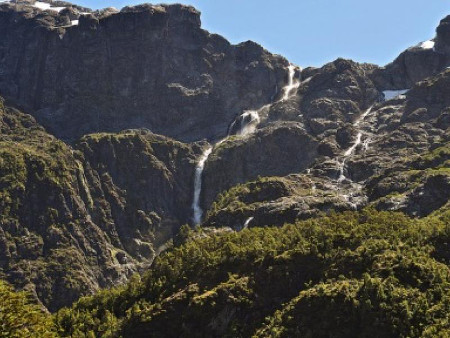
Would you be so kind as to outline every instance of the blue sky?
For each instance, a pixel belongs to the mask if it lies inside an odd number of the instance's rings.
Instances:
[[[249,40],[254,40],[272,52],[284,55],[292,62],[301,66],[319,66],[340,56],[362,62],[370,62],[383,65],[391,61],[405,48],[434,37],[435,29],[442,18],[450,14],[450,0],[379,0],[375,1],[355,0],[287,0],[283,1],[263,0],[186,0],[184,1],[165,1],[164,3],[183,3],[192,5],[201,11],[203,28],[222,35],[233,43]],[[104,0],[72,0],[72,2],[96,9],[111,6],[119,9],[127,5],[142,3],[144,1]]]

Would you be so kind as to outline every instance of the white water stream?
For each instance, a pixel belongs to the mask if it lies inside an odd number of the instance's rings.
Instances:
[[[342,162],[339,163],[339,172],[340,174],[338,180],[339,183],[349,178],[346,177],[344,173],[345,169],[345,164],[348,158],[352,156],[358,146],[361,144],[362,140],[363,133],[361,129],[359,127],[357,136],[352,146],[345,151]],[[372,105],[371,107],[364,112],[354,123],[353,125],[358,128],[359,126],[364,120],[371,111],[373,107]],[[368,145],[370,141],[366,141],[369,139],[367,139],[363,142],[364,147],[368,147]]]
[[[283,96],[281,100],[279,101],[284,101],[290,98],[294,92],[295,91],[296,92],[299,87],[301,83],[299,80],[295,79],[295,66],[291,64],[288,68],[289,72],[289,77],[288,84],[283,89]]]
[[[254,218],[255,217],[249,217],[245,222],[243,228],[244,229],[248,228],[248,227],[250,223]]]
[[[245,111],[241,116],[242,120],[241,127],[238,133],[238,135],[247,135],[253,133],[256,129],[257,125],[259,124],[260,120],[259,112],[256,110],[251,110],[249,111]]]
[[[205,163],[207,159],[211,153],[214,147],[210,147],[206,148],[202,154],[196,166],[195,172],[194,189],[194,197],[192,206],[194,214],[193,218],[194,224],[200,224],[203,212],[200,206],[200,200],[202,185],[202,175],[204,168]]]
[[[194,196],[192,205],[193,213],[193,218],[194,224],[198,224],[202,222],[203,211],[200,206],[200,202],[202,187],[202,176],[205,164],[207,160],[214,148],[223,142],[229,137],[232,130],[236,123],[236,119],[231,125],[228,131],[228,136],[212,146],[205,149],[200,157],[196,166],[194,184]],[[266,105],[257,110],[249,110],[245,111],[240,115],[241,125],[240,129],[237,134],[240,135],[248,135],[254,132],[260,122],[260,112],[271,107],[274,103]],[[295,95],[301,83],[298,79],[295,78],[295,66],[291,64],[288,68],[289,75],[288,80],[288,84],[282,89],[283,95],[281,99],[275,103],[284,101]],[[249,222],[254,218],[246,220]]]

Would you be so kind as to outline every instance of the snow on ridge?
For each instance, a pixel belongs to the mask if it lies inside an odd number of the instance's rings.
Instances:
[[[36,8],[38,8],[42,10],[50,10],[55,11],[59,13],[62,10],[66,8],[67,7],[51,7],[51,4],[49,3],[38,1],[36,1],[32,6]]]
[[[383,91],[384,96],[386,101],[389,100],[396,98],[404,98],[404,94],[410,89],[404,89],[400,90],[387,90]]]
[[[36,1],[32,6],[40,9],[43,10],[49,9],[51,5],[48,3],[43,2],[39,1]]]
[[[47,9],[55,11],[59,12],[67,7],[51,7]]]
[[[419,47],[423,49],[434,49],[435,42],[431,40],[427,40],[429,41],[425,41],[419,44]]]

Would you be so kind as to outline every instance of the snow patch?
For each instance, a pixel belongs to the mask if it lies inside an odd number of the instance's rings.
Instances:
[[[38,1],[36,1],[32,6],[39,9],[44,10],[49,10],[54,11],[59,13],[62,10],[67,7],[51,7],[51,4],[49,3]]]
[[[33,6],[34,7],[38,8],[42,10],[44,10],[49,9],[51,5],[48,3],[37,1],[36,1]]]
[[[420,44],[419,45],[420,48],[425,49],[434,49],[435,42],[431,40],[429,40],[424,42],[423,42]]]
[[[410,89],[403,89],[401,90],[389,90],[383,91],[384,97],[386,101],[389,100],[396,98],[405,98],[404,94]]]
[[[50,10],[58,12],[58,13],[62,10],[66,8],[67,7],[49,7],[51,8],[47,8]]]

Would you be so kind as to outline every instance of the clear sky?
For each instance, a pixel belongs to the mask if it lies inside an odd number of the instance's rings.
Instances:
[[[350,58],[356,61],[374,63],[383,65],[391,61],[405,48],[434,37],[439,20],[450,14],[450,0],[442,0],[290,0],[279,1],[267,0],[184,0],[182,1],[164,1],[164,3],[181,3],[193,5],[202,12],[202,27],[212,32],[220,34],[233,43],[249,40],[256,41],[272,52],[284,55],[292,62],[301,66],[319,66],[340,57]],[[95,9],[112,6],[118,8],[144,2],[125,0],[70,0],[75,3]]]

